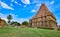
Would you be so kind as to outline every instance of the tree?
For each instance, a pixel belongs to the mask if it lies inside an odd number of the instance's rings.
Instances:
[[[22,24],[23,25],[29,26],[28,25],[29,23],[27,21],[23,21]]]
[[[10,24],[12,17],[12,15],[8,15],[7,17],[8,21],[8,24]]]
[[[12,21],[11,24],[13,26],[20,26],[21,24],[20,23],[16,21]]]

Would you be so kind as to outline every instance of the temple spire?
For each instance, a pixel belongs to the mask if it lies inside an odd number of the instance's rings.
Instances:
[[[50,15],[54,17],[55,18],[53,14],[53,12],[52,14],[44,3],[42,3],[38,11],[34,17],[33,18],[41,17],[42,16],[46,15]]]
[[[58,26],[57,25],[56,19],[53,14],[52,14],[44,3],[42,4],[41,4],[40,8],[35,16],[31,19],[30,20],[30,26],[36,28],[40,27],[44,28],[48,27],[46,28],[52,28],[57,29]]]

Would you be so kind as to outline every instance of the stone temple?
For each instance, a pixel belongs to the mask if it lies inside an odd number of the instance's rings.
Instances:
[[[55,16],[53,15],[54,14],[50,12],[45,4],[41,4],[39,11],[36,13],[36,15],[29,20],[29,25],[30,27],[39,28],[52,28],[57,29],[58,28]]]
[[[0,18],[0,27],[5,27],[7,25],[6,21]]]

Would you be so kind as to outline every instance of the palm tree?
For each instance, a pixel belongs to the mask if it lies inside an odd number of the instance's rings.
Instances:
[[[8,15],[7,17],[8,21],[8,24],[10,24],[12,17],[12,15]]]

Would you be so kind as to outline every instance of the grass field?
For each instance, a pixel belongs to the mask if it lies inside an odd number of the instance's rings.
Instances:
[[[60,31],[51,30],[41,29],[28,28],[0,28],[0,37],[60,37]]]

